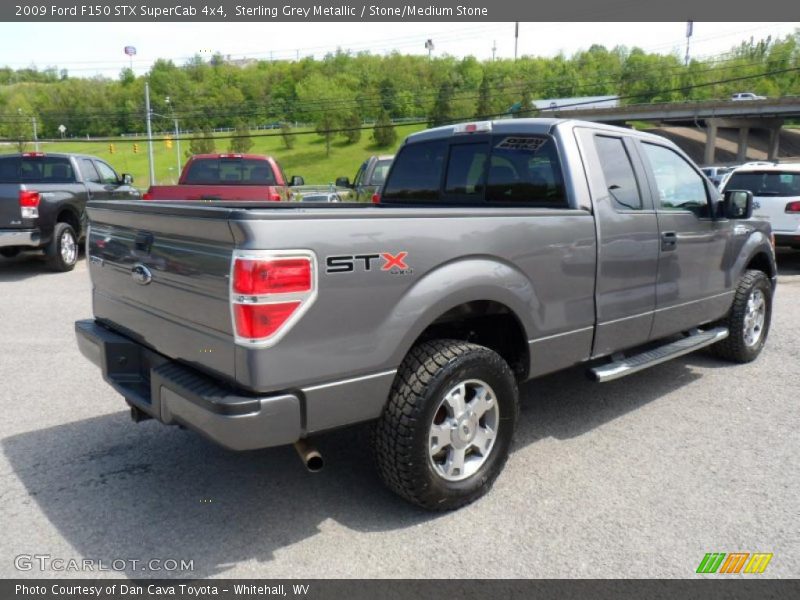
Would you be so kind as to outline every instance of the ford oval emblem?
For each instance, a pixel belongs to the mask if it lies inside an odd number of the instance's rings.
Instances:
[[[141,285],[145,285],[149,284],[152,280],[152,274],[149,269],[145,266],[141,264],[137,264],[132,268],[132,272],[131,274],[135,282]]]

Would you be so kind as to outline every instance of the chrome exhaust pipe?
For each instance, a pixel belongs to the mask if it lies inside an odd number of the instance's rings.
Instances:
[[[294,447],[303,463],[308,471],[314,473],[321,471],[324,465],[323,459],[319,451],[310,443],[305,439],[301,439],[294,443]]]

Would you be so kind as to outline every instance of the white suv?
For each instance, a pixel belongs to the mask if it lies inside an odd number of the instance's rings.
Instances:
[[[776,245],[789,246],[800,249],[800,163],[788,164],[759,164],[745,165],[736,169],[724,185],[723,190],[750,190],[754,197],[754,218],[769,220],[776,240]]]

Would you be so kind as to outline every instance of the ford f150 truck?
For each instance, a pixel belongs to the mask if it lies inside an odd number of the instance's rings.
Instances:
[[[234,200],[270,201],[287,201],[291,196],[289,185],[300,185],[304,183],[301,177],[295,176],[290,183],[277,161],[270,156],[241,154],[199,154],[191,157],[184,166],[177,185],[167,186],[151,186],[143,196],[143,200],[198,200],[211,201]]]
[[[226,447],[241,450],[294,443],[313,469],[322,465],[309,440],[322,431],[371,420],[377,469],[390,489],[428,509],[452,509],[474,500],[489,488],[506,461],[518,417],[518,383],[581,363],[598,382],[609,381],[709,345],[724,359],[745,363],[758,357],[767,337],[777,275],[769,224],[751,220],[752,196],[747,190],[720,194],[678,147],[662,138],[626,129],[568,120],[521,119],[447,126],[409,136],[388,173],[379,205],[348,203],[324,205],[271,204],[91,203],[88,247],[95,319],[76,322],[78,346],[129,404],[135,421],[147,417],[193,429]]]
[[[132,176],[125,174],[119,176],[107,163],[93,156],[34,152],[0,156],[0,255],[11,258],[23,250],[44,250],[51,268],[58,271],[68,271],[74,268],[78,257],[78,243],[84,232],[86,203],[90,200],[127,200],[140,198],[139,192],[131,186]]]

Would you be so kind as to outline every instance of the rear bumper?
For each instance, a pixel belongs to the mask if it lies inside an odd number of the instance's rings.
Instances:
[[[279,394],[267,396],[240,395],[196,371],[155,352],[90,320],[75,322],[77,342],[81,353],[101,369],[105,380],[124,396],[128,403],[165,424],[181,424],[195,430],[221,445],[234,450],[246,450],[294,443],[301,437],[302,430],[300,398],[293,394]]]
[[[18,246],[29,247],[38,247],[41,243],[41,236],[39,230],[34,229],[28,230],[4,230],[0,229],[0,247],[14,247]]]
[[[774,232],[775,242],[776,246],[800,246],[800,232],[790,233],[786,233]]]

